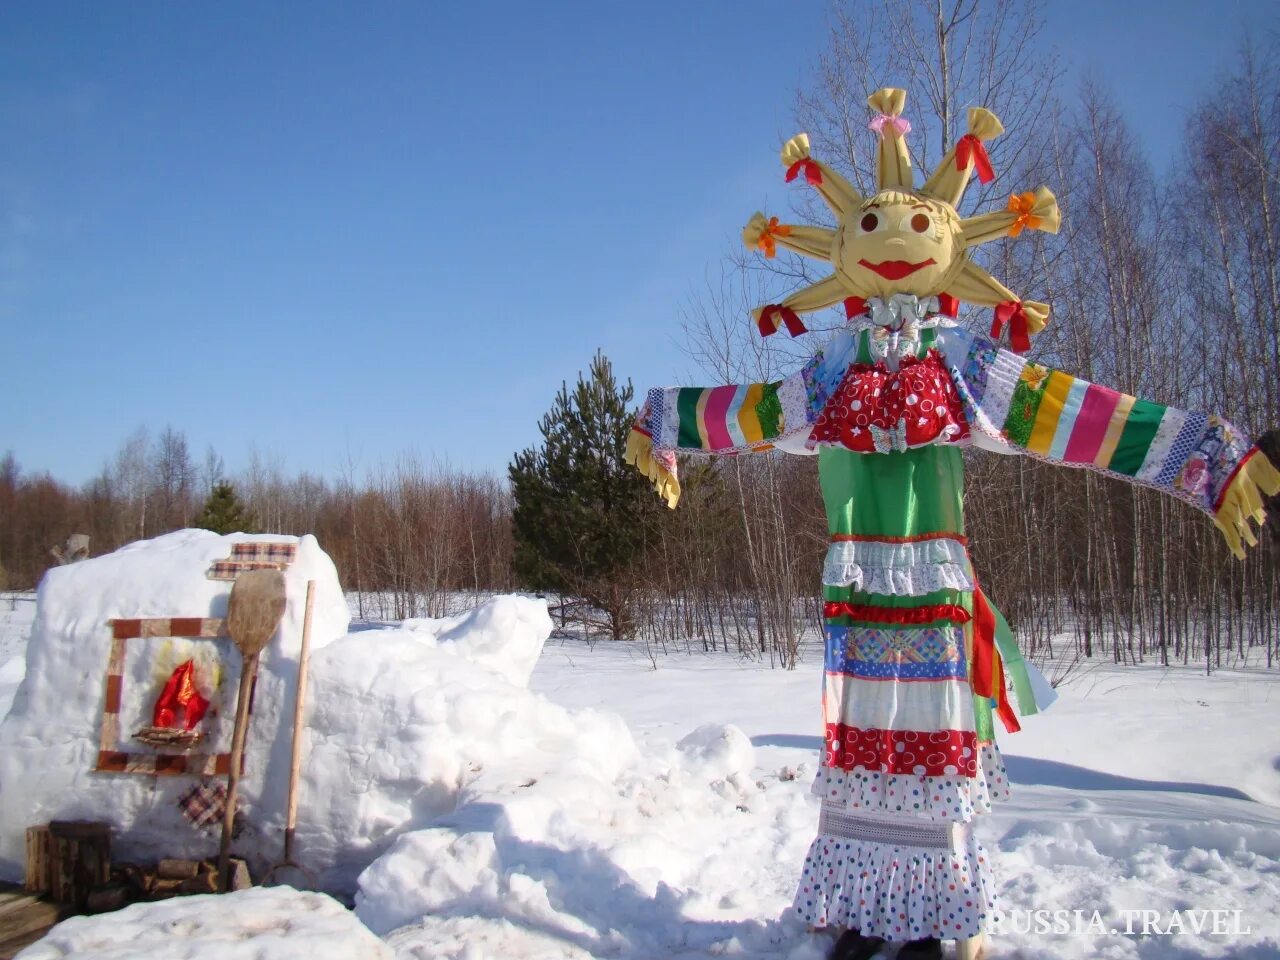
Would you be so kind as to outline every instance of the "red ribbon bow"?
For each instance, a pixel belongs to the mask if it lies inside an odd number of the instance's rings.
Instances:
[[[865,314],[868,309],[867,303],[865,299],[857,296],[853,296],[844,299],[843,304],[845,311],[846,319],[852,319],[857,316]]]
[[[950,318],[954,318],[958,315],[959,299],[947,293],[940,293],[937,298],[939,305],[939,313]]]
[[[799,174],[803,170],[807,183],[814,186],[821,185],[823,181],[821,170],[816,162],[810,158],[801,158],[793,163],[788,169],[784,180],[789,183],[795,180]]]
[[[764,307],[761,312],[759,320],[760,335],[767,337],[776,332],[778,328],[778,317],[785,324],[789,334],[794,337],[806,333],[807,329],[793,309],[782,305],[772,304]]]
[[[975,134],[966,134],[957,141],[955,152],[957,169],[963,171],[972,158],[976,174],[980,182],[984,184],[989,183],[995,176],[989,156],[983,143]]]
[[[1018,353],[1026,353],[1030,348],[1030,340],[1027,317],[1020,301],[1004,301],[995,306],[991,335],[993,339],[999,340],[1007,324],[1010,330],[1010,341],[1011,349]]]

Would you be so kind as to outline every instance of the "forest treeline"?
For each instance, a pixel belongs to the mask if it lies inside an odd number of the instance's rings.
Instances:
[[[1034,2],[962,2],[947,10],[931,1],[896,4],[891,18],[872,1],[836,8],[829,43],[797,99],[796,128],[809,131],[817,154],[867,189],[874,157],[862,99],[891,76],[908,87],[917,169],[928,171],[964,128],[964,104],[986,104],[1002,118],[1009,133],[989,144],[996,180],[971,187],[961,214],[988,209],[1042,182],[1053,187],[1063,212],[1063,230],[987,245],[983,262],[1021,296],[1050,303],[1052,322],[1033,344],[1033,358],[1113,388],[1181,407],[1219,413],[1253,436],[1280,424],[1280,83],[1265,37],[1246,42],[1155,156],[1105,90],[1091,81],[1067,90],[1055,59],[1022,56],[1042,40]],[[1233,560],[1207,517],[1168,497],[1086,471],[974,451],[968,454],[967,522],[978,578],[1035,656],[1064,641],[1081,657],[1195,659],[1212,666],[1246,653],[1271,666],[1280,650],[1280,591],[1276,543],[1266,542],[1243,563]],[[315,534],[337,563],[345,587],[379,599],[386,617],[439,613],[447,591],[518,589],[512,561],[511,500],[507,478],[405,461],[359,479],[292,476],[256,461],[229,479],[212,453],[197,464],[179,430],[131,437],[97,479],[76,489],[6,458],[0,464],[0,559],[9,588],[30,588],[52,560],[48,549],[76,531],[91,535],[93,553],[188,525],[216,480],[231,479],[263,530]],[[646,510],[643,558],[625,575],[638,636],[652,643],[719,647],[789,665],[820,623],[818,575],[827,538],[813,459],[765,454],[685,465],[685,493],[678,510]],[[710,383],[779,378],[816,347],[824,327],[794,343],[755,338],[748,309],[815,278],[803,261],[738,251],[728,258],[722,275],[683,306],[688,350]],[[797,188],[790,222],[823,222],[825,213]],[[884,49],[916,49],[906,76],[886,68]],[[566,356],[566,379],[590,359]],[[989,311],[960,318],[985,329]]]

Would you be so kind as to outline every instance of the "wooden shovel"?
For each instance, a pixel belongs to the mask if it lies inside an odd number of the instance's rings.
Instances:
[[[228,604],[227,629],[242,657],[242,664],[228,778],[228,785],[218,864],[219,890],[226,893],[230,882],[230,868],[229,857],[244,747],[248,727],[250,700],[258,668],[259,655],[277,629],[285,611],[287,600],[283,573],[278,570],[250,570],[240,574],[233,585]]]

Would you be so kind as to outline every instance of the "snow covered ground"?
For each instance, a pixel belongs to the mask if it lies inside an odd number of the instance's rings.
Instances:
[[[396,744],[369,744],[371,752],[431,756],[433,738],[461,766],[445,813],[438,794],[403,815],[414,820],[361,875],[355,915],[400,958],[651,958],[707,956],[817,960],[826,945],[784,915],[818,814],[807,789],[817,761],[820,661],[788,673],[718,655],[661,657],[656,671],[645,652],[628,645],[547,642],[525,693],[521,663],[490,683],[478,669],[452,673],[403,631],[362,630],[351,635],[367,649],[384,636],[399,676],[384,668],[350,680],[359,696],[374,697],[377,683],[394,685],[403,728]],[[1015,798],[979,824],[980,839],[996,853],[1004,915],[988,952],[991,958],[1280,958],[1280,673],[1099,666],[1072,675],[1053,710],[1003,740]],[[264,958],[294,956],[272,936],[330,914],[280,898],[252,901],[237,893],[230,902]],[[0,597],[0,715],[20,678],[24,604]],[[463,657],[478,668],[503,667],[491,631]],[[446,676],[469,685],[469,694],[424,700],[423,692]],[[197,937],[177,957],[227,956]],[[82,943],[104,936],[83,925],[125,923],[110,915],[81,924]],[[484,742],[469,753],[455,735],[461,723]],[[29,953],[29,957],[142,955],[100,952]],[[409,630],[446,639],[439,623]],[[352,936],[350,956],[375,955]]]

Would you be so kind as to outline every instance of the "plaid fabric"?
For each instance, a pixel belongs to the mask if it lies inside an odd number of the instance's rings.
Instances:
[[[205,828],[220,824],[225,814],[227,794],[227,788],[223,782],[205,780],[194,785],[179,797],[176,804],[185,817],[195,826]],[[234,818],[232,832],[233,838],[238,838],[244,829],[243,811],[238,810]]]
[[[296,559],[297,544],[284,542],[251,542],[233,543],[230,558],[215,561],[208,572],[208,578],[215,580],[235,580],[241,572],[259,569],[284,569]]]
[[[257,561],[276,562],[286,564],[292,563],[296,556],[297,544],[284,542],[243,542],[232,545],[231,559],[235,561]]]
[[[118,749],[126,644],[129,639],[164,637],[215,638],[226,635],[222,618],[158,618],[114,619],[108,622],[113,634],[104,684],[104,701],[99,751],[94,769],[98,772],[149,775],[195,775],[202,776],[225,775],[230,771],[230,753],[207,754],[203,753],[130,753]]]
[[[244,571],[262,569],[276,569],[283,570],[287,565],[282,562],[242,562],[230,560],[223,560],[214,562],[207,575],[207,579],[233,581]]]

